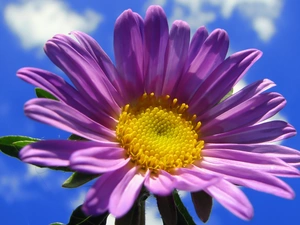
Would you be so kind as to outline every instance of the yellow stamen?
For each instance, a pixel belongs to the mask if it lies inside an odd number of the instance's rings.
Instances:
[[[149,169],[153,172],[160,170],[170,171],[172,169],[190,166],[196,160],[201,159],[201,151],[204,145],[204,141],[199,139],[198,134],[201,124],[200,122],[195,122],[196,115],[189,115],[187,111],[189,106],[185,103],[179,104],[177,99],[170,99],[169,95],[157,97],[152,93],[149,94],[145,93],[135,102],[128,104],[123,107],[119,118],[119,122],[116,128],[117,139],[122,147],[126,150],[127,156],[130,157],[132,162],[140,166],[144,169]]]

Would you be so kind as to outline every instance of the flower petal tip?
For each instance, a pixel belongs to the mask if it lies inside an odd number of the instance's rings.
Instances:
[[[248,210],[245,214],[243,218],[244,219],[248,221],[249,221],[253,218],[254,214],[254,212],[253,208],[252,208]]]

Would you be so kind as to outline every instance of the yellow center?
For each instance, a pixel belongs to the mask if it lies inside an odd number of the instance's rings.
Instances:
[[[160,170],[164,170],[169,171],[174,168],[186,167],[201,158],[201,151],[204,145],[204,141],[199,140],[198,133],[201,123],[194,122],[196,115],[191,116],[187,113],[188,105],[184,104],[178,104],[177,99],[170,99],[170,96],[156,97],[153,93],[149,94],[145,94],[135,102],[124,106],[122,110],[116,130],[117,138],[121,145],[126,151],[128,157],[130,157],[132,162],[140,166],[145,169],[149,169],[153,172]]]

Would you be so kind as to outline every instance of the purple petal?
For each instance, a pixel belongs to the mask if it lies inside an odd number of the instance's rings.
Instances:
[[[96,108],[88,103],[84,97],[82,97],[80,93],[70,85],[62,78],[50,72],[43,70],[35,68],[22,68],[17,72],[17,76],[25,81],[43,89],[49,92],[62,102],[68,105],[81,112],[92,119],[99,121],[103,125],[107,127],[111,127],[111,125],[114,125],[115,121],[101,109],[104,105],[100,105]]]
[[[272,121],[256,125],[237,129],[227,132],[213,135],[201,138],[207,143],[234,143],[247,144],[279,141],[280,140],[286,139],[295,135],[296,133],[295,129],[289,124],[283,121]]]
[[[241,167],[270,173],[277,176],[295,176],[299,177],[300,175],[298,170],[278,158],[257,153],[249,152],[244,152],[235,150],[221,149],[216,148],[214,149],[206,149],[202,150],[203,161],[214,163],[214,164],[233,165]]]
[[[251,204],[243,192],[237,187],[229,182],[225,180],[221,180],[220,182],[212,186],[208,187],[205,191],[231,212],[237,216],[245,220],[250,220],[253,216],[253,208]]]
[[[207,38],[208,36],[208,32],[204,26],[202,26],[196,31],[192,38],[188,54],[188,58],[187,65],[190,66],[191,62],[194,61],[195,58],[198,54],[204,42]]]
[[[218,103],[233,87],[243,76],[253,63],[259,59],[262,54],[260,51],[253,49],[242,51],[234,54],[229,57],[214,70],[203,82],[196,92],[192,99],[188,103],[190,107],[189,110],[191,114],[195,114],[199,115]]]
[[[87,51],[88,51],[95,61],[96,61],[103,71],[103,72],[118,91],[121,93],[122,87],[122,83],[120,79],[119,75],[109,56],[108,56],[97,42],[97,41],[88,35],[82,32],[78,31],[74,31],[70,34],[74,35],[79,42],[82,47]]]
[[[207,162],[203,161],[198,165],[202,170],[208,169],[206,170],[212,171],[218,175],[223,175],[226,180],[234,184],[235,184],[251,188],[255,190],[272,194],[281,197],[290,199],[294,198],[294,193],[292,189],[285,183],[279,179],[274,176],[267,173],[258,171],[259,170],[244,168],[233,164],[223,165],[225,164]]]
[[[227,53],[228,49],[229,41],[227,33],[224,30],[218,29],[212,32],[202,45],[194,59],[191,63],[187,71],[183,76],[183,78],[180,83],[178,88],[176,96],[180,97],[181,100],[187,103],[189,103],[191,99],[196,92],[199,87],[206,78],[224,59]]]
[[[128,171],[123,177],[118,184],[114,189],[111,195],[109,202],[109,210],[111,214],[117,218],[121,217],[127,213],[130,210],[139,194],[142,187],[145,179],[149,176],[149,171],[144,175],[138,173],[139,168],[135,167],[134,167]]]
[[[162,170],[161,170],[159,174],[155,176],[151,175],[145,179],[145,185],[150,192],[157,195],[161,196],[165,196],[170,194],[174,189],[174,182],[175,180],[172,175]]]
[[[232,108],[255,96],[272,87],[276,85],[271,81],[267,79],[263,80],[257,81],[245,87],[222,102],[218,104],[212,108],[208,110],[203,114],[198,117],[198,120],[204,123],[207,121],[211,120],[219,115]]]
[[[125,159],[125,151],[123,148],[115,147],[96,147],[92,148],[82,151],[78,151],[73,154],[70,159],[70,165],[71,169],[84,173],[100,174],[103,173],[116,170],[124,166],[129,162],[130,158]]]
[[[122,80],[122,83],[120,83],[120,92],[124,97],[127,102],[137,97],[142,95],[144,91],[143,86],[143,40],[141,31],[141,27],[143,24],[138,15],[130,10],[126,10],[120,15],[116,21],[114,31],[114,50],[117,70],[119,71],[120,76],[118,79]]]
[[[127,173],[129,169],[125,167],[118,170],[111,172],[105,173],[102,175],[100,177],[95,183],[89,190],[86,197],[85,201],[82,207],[82,210],[88,215],[97,215],[102,213],[108,210],[109,206],[109,202],[113,192],[115,188]]]
[[[167,51],[168,56],[166,64],[166,70],[162,90],[162,95],[171,95],[183,72],[187,57],[190,38],[190,27],[186,22],[177,20],[173,24],[170,31],[170,36],[168,52]]]
[[[118,93],[93,57],[77,42],[68,36],[62,35],[57,35],[48,41],[45,46],[45,52],[54,64],[55,64],[66,73],[72,82],[81,94],[91,105],[106,105],[102,108],[109,114],[113,114],[118,115],[120,108],[117,102],[121,102],[120,97]]]
[[[207,136],[214,134],[226,132],[235,129],[242,127],[249,126],[269,118],[274,115],[278,112],[285,106],[286,102],[283,96],[277,93],[272,92],[270,93],[265,93],[261,94],[249,99],[217,116],[213,119],[202,125],[201,130],[202,135]]]
[[[202,190],[209,186],[214,184],[219,181],[220,177],[212,175],[210,174],[212,173],[207,173],[204,171],[198,170],[193,167],[189,169],[185,168],[181,168],[177,169],[174,173],[175,183],[174,185],[176,189],[187,191],[191,191],[193,192]]]
[[[148,93],[154,92],[157,95],[161,95],[162,84],[164,72],[166,61],[165,57],[169,40],[169,35],[167,19],[165,14],[163,10],[160,6],[150,6],[146,12],[144,32],[145,42],[144,56],[145,84],[145,91]]]
[[[104,144],[95,142],[83,141],[56,140],[45,140],[37,142],[27,145],[20,151],[19,156],[22,161],[33,164],[43,166],[53,166],[57,167],[62,166],[70,166],[69,160],[72,154],[76,152],[81,150],[88,151],[94,149],[101,148],[107,146],[113,146],[113,144]]]
[[[282,160],[290,165],[298,167],[299,165],[300,167],[300,151],[284,146],[279,145],[265,144],[254,144],[250,145],[246,144],[225,144],[221,143],[223,144],[206,144],[205,147],[206,150],[213,149],[222,149],[235,150],[249,152],[258,153],[266,155],[271,157],[278,158]]]
[[[38,121],[78,135],[87,139],[96,141],[105,142],[110,142],[111,140],[115,140],[115,136],[114,132],[100,124],[92,120],[81,113],[75,109],[67,105],[60,102],[54,100],[44,99],[32,99],[25,104],[24,109],[25,113],[28,117]]]

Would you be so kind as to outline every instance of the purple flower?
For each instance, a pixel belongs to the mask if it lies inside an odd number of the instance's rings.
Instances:
[[[217,28],[210,35],[204,27],[200,27],[190,41],[190,28],[185,21],[175,21],[169,31],[165,12],[158,6],[150,6],[144,19],[130,10],[124,11],[116,21],[114,32],[114,40],[115,66],[95,40],[86,34],[76,31],[71,33],[77,40],[65,35],[56,35],[45,44],[45,52],[55,65],[65,72],[73,84],[69,84],[60,77],[50,72],[35,68],[22,68],[17,73],[18,77],[49,92],[56,97],[59,101],[48,99],[32,99],[25,104],[25,112],[28,117],[83,137],[89,141],[46,140],[28,145],[21,150],[20,157],[25,162],[45,166],[67,166],[76,171],[93,174],[102,174],[88,192],[83,208],[86,213],[92,215],[108,211],[117,217],[123,216],[132,206],[144,185],[151,193],[160,196],[170,195],[174,189],[189,191],[196,206],[199,191],[203,190],[234,214],[243,219],[250,219],[253,215],[253,209],[247,198],[237,185],[246,187],[290,199],[294,197],[294,191],[276,176],[291,177],[299,177],[299,172],[295,167],[300,165],[300,155],[297,150],[270,143],[294,136],[297,132],[291,125],[283,121],[265,121],[284,108],[286,101],[278,92],[263,92],[275,85],[272,81],[265,79],[249,85],[225,100],[220,101],[244,75],[251,66],[262,54],[259,50],[251,49],[238,52],[226,58],[229,42],[227,32]]]

